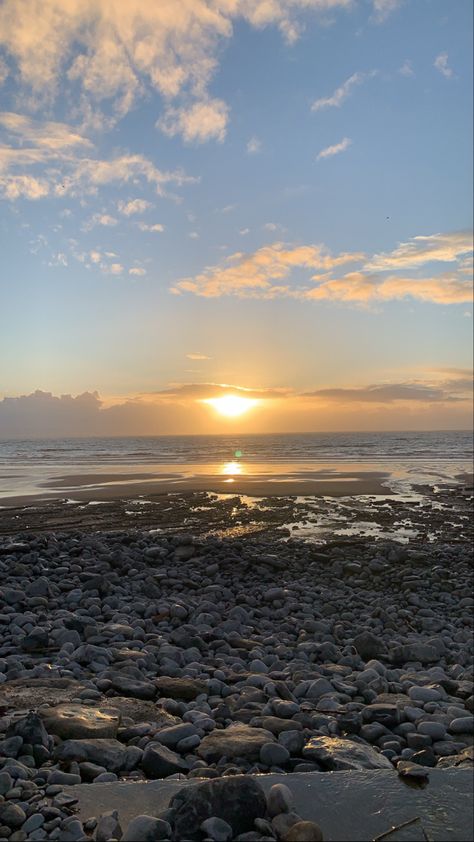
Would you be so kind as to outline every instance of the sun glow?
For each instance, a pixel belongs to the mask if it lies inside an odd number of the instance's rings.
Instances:
[[[211,398],[203,400],[203,402],[213,407],[218,413],[227,417],[238,417],[257,405],[259,401],[255,399],[248,398],[232,395],[226,395],[218,398]]]

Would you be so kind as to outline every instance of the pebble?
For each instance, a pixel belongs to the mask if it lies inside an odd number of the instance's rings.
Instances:
[[[251,822],[222,813],[224,798],[217,784],[233,788],[247,808],[250,796],[241,796],[239,774],[276,768],[317,773],[322,769],[390,768],[425,776],[428,767],[469,762],[465,751],[473,735],[472,606],[468,575],[469,551],[462,545],[399,546],[387,541],[325,548],[318,556],[311,545],[293,540],[277,542],[250,535],[229,544],[213,536],[197,539],[135,531],[83,533],[77,530],[0,539],[1,612],[0,675],[2,697],[13,700],[19,713],[0,716],[0,823],[21,838],[83,840],[85,830],[77,818],[65,816],[78,801],[62,789],[70,784],[167,777],[206,777],[212,812],[203,814],[197,828],[214,820],[204,831],[211,839],[224,822],[235,837],[256,834],[270,834],[268,820],[281,826],[282,838],[306,840],[309,831],[292,810],[292,794],[283,784],[271,789],[266,800],[258,789],[251,796],[258,808]],[[167,838],[183,818],[175,803],[169,821],[139,816],[144,839]],[[122,835],[117,815],[97,816],[96,838],[111,839]],[[133,839],[133,821],[122,837]]]

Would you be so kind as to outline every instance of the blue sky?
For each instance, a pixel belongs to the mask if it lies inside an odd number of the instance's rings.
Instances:
[[[196,399],[190,387],[199,384],[201,397],[220,394],[224,383],[254,393],[269,411],[246,415],[245,430],[470,426],[467,380],[472,361],[472,188],[472,5],[470,0],[273,0],[179,0],[172,9],[159,1],[45,0],[40,18],[34,0],[5,0],[0,10],[0,180],[1,220],[0,397],[19,398],[39,390],[55,395],[100,392],[102,408],[127,405],[121,431],[166,432],[223,427]],[[37,405],[22,398],[21,412],[32,417]]]

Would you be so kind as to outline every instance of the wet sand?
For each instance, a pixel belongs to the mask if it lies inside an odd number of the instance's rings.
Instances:
[[[385,471],[363,470],[346,471],[332,470],[306,471],[236,474],[220,472],[189,474],[175,472],[159,473],[130,473],[126,474],[106,473],[87,473],[53,476],[38,482],[34,488],[10,495],[4,493],[0,498],[0,505],[7,507],[32,504],[47,500],[53,501],[67,496],[81,502],[114,500],[134,496],[165,495],[178,492],[183,494],[198,492],[227,493],[261,497],[298,496],[306,495],[340,497],[351,495],[390,495],[394,492],[389,487],[390,473]]]

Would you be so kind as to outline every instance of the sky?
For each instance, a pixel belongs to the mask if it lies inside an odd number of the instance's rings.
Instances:
[[[471,428],[472,420],[472,0],[126,0],[3,0],[0,8],[0,436],[143,434]],[[230,418],[205,401],[230,395],[247,398],[249,410]]]

